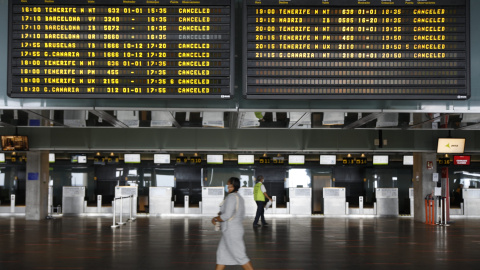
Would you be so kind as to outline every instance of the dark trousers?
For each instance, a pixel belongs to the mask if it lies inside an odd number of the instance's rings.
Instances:
[[[254,225],[258,224],[259,219],[261,218],[262,225],[266,223],[264,216],[264,211],[265,201],[255,201],[257,205],[257,209],[255,219],[253,223]]]

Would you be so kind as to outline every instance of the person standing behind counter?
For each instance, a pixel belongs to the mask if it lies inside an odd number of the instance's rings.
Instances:
[[[267,226],[268,224],[265,220],[264,216],[265,198],[269,198],[267,199],[271,201],[273,200],[268,196],[265,186],[263,185],[264,179],[263,175],[258,175],[256,181],[257,179],[257,183],[254,187],[254,199],[257,205],[257,209],[255,218],[253,224],[254,227],[258,227],[260,226],[258,222],[260,218],[263,226]]]
[[[220,221],[222,236],[217,251],[217,261],[216,270],[221,270],[225,269],[226,265],[242,265],[243,269],[250,270],[254,269],[249,259],[246,254],[246,250],[243,237],[244,235],[244,230],[242,222],[245,215],[245,209],[243,197],[237,194],[240,187],[240,181],[237,177],[232,177],[227,181],[228,192],[227,196],[220,206],[221,207],[219,216],[213,218],[211,222],[215,225]]]

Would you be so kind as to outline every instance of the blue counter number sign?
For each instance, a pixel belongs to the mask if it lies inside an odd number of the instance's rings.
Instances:
[[[28,173],[28,180],[39,180],[39,173]]]

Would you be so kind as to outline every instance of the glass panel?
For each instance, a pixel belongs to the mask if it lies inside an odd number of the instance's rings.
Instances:
[[[174,170],[172,169],[155,169],[155,182],[152,186],[163,187],[175,187],[175,183]]]
[[[287,178],[285,184],[285,188],[296,187],[311,187],[311,170],[309,169],[289,169],[287,172]]]
[[[85,186],[86,188],[87,184],[87,173],[73,173],[72,171],[71,178],[71,185],[74,186],[80,186],[78,187]]]
[[[235,177],[239,178],[241,183],[241,187],[253,187],[255,184],[254,176],[256,171],[252,168],[226,168],[206,168],[206,175],[204,181],[202,182],[202,186],[207,187],[211,187],[226,186],[227,182],[230,177]]]

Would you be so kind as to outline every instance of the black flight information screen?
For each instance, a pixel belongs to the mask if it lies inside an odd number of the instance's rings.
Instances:
[[[234,0],[43,0],[9,0],[9,58],[8,93],[12,97],[54,98],[231,98],[233,88]]]
[[[244,57],[243,61],[244,81],[244,93],[247,98],[268,99],[287,99],[291,98],[310,99],[441,99],[462,100],[470,98],[469,0],[463,0],[251,0],[244,0]]]

